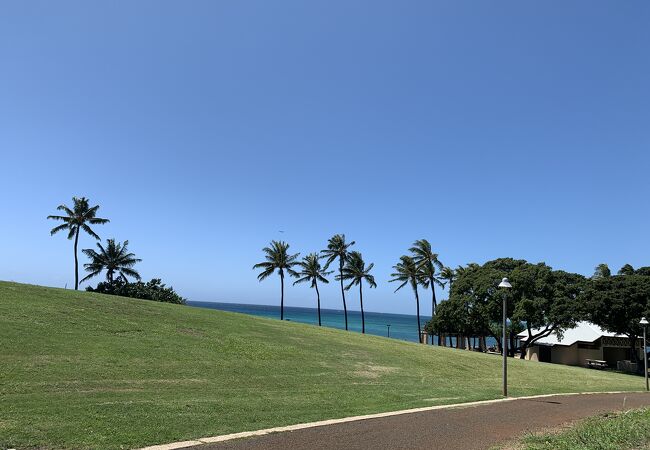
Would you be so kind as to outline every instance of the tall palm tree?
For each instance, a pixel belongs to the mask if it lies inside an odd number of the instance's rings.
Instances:
[[[141,259],[136,258],[134,254],[128,252],[128,239],[121,243],[117,242],[113,239],[108,239],[106,249],[99,242],[97,245],[99,252],[92,249],[83,249],[82,252],[90,258],[91,262],[84,265],[85,270],[90,273],[80,281],[83,282],[95,276],[99,275],[102,271],[106,271],[106,278],[108,282],[113,283],[116,272],[125,282],[128,282],[127,276],[140,280],[141,278],[139,274],[133,267],[136,263],[141,262]]]
[[[418,327],[418,342],[420,342],[421,330],[420,318],[419,297],[417,288],[419,280],[419,269],[413,257],[404,255],[400,257],[400,262],[393,267],[396,272],[390,275],[393,277],[389,282],[402,282],[395,291],[396,292],[406,285],[410,284],[415,295]]]
[[[418,268],[422,280],[422,284],[425,289],[430,287],[432,292],[432,318],[435,314],[437,303],[435,289],[435,285],[444,286],[440,278],[440,272],[445,267],[438,259],[438,254],[433,252],[431,245],[426,239],[421,239],[414,242],[413,246],[408,250],[413,254],[413,258]]]
[[[337,276],[341,281],[345,280],[350,282],[345,288],[345,290],[349,290],[354,284],[359,286],[360,301],[362,322],[362,333],[365,333],[365,320],[363,304],[362,285],[364,280],[367,282],[370,288],[376,288],[377,286],[374,277],[370,272],[374,266],[374,263],[371,263],[367,266],[366,266],[361,253],[357,251],[353,251],[348,253],[346,264],[342,270],[341,275]]]
[[[302,269],[298,273],[299,279],[293,283],[295,285],[299,283],[310,282],[311,284],[311,288],[315,288],[317,295],[318,319],[319,326],[321,326],[321,315],[320,296],[318,286],[318,281],[328,284],[329,282],[326,277],[332,273],[332,271],[325,271],[320,264],[321,256],[317,253],[312,253],[302,258],[304,259],[296,264]]]
[[[338,258],[339,262],[339,274],[337,278],[340,282],[341,293],[343,302],[345,321],[345,329],[348,330],[348,322],[347,309],[343,279],[343,270],[348,254],[348,250],[355,242],[346,243],[344,234],[337,234],[328,240],[328,244],[326,249],[321,252],[326,259],[326,263],[324,269],[328,269],[331,263]]]
[[[79,281],[78,258],[78,244],[80,229],[96,239],[100,241],[100,237],[91,229],[89,225],[104,224],[110,220],[96,217],[97,210],[99,209],[99,204],[90,208],[88,199],[84,197],[80,198],[72,197],[74,207],[70,208],[64,204],[58,205],[57,210],[65,212],[66,216],[54,215],[50,215],[46,218],[65,222],[55,227],[51,231],[51,236],[63,230],[68,230],[68,239],[74,238],[75,283],[75,290],[78,290]]]
[[[284,284],[285,270],[290,276],[297,277],[299,274],[292,269],[297,264],[296,260],[300,253],[292,255],[288,254],[289,245],[285,242],[272,240],[269,247],[263,248],[266,261],[254,265],[252,269],[264,269],[258,276],[258,280],[261,281],[273,274],[276,269],[277,269],[281,282],[281,320],[283,320],[284,313]]]

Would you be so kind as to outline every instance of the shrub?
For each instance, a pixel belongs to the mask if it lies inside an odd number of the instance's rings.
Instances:
[[[159,279],[154,279],[145,283],[140,281],[133,283],[128,283],[121,279],[115,280],[112,282],[100,282],[96,288],[86,287],[87,291],[119,296],[179,304],[185,304],[186,300],[174,291],[173,287],[168,287]]]

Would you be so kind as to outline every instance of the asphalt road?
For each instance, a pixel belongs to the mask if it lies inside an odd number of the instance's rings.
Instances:
[[[196,450],[231,450],[358,449],[427,449],[456,450],[487,449],[496,444],[512,440],[527,431],[538,431],[545,428],[550,428],[603,412],[650,406],[650,394],[638,393],[622,394],[604,394],[548,397],[537,399],[524,399],[508,402],[406,414],[382,418],[371,419],[261,436],[193,447]]]

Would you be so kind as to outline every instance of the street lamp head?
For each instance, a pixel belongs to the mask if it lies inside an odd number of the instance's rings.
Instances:
[[[639,324],[643,326],[647,326],[650,323],[644,316],[639,323]]]
[[[500,288],[504,288],[508,289],[513,287],[512,286],[509,281],[508,278],[503,278],[501,282],[498,286]]]

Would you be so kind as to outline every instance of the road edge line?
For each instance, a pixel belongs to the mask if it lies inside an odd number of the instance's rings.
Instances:
[[[444,405],[438,405],[377,413],[317,421],[277,427],[252,431],[248,431],[175,442],[144,447],[137,450],[175,450],[205,444],[222,442],[237,439],[262,436],[273,433],[286,432],[331,425],[366,420],[445,409],[465,408],[521,400],[546,398],[550,397],[607,394],[624,394],[643,393],[647,391],[637,391],[582,392],[572,393],[543,394],[530,396],[512,397]]]

